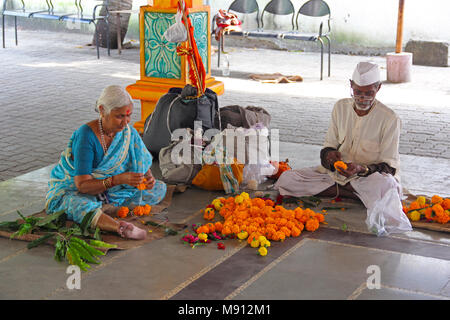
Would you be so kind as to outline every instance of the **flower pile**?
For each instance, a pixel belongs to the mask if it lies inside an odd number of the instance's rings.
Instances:
[[[318,229],[321,223],[325,223],[325,219],[323,214],[315,212],[308,208],[304,209],[300,207],[290,210],[278,205],[271,199],[251,198],[248,193],[244,192],[234,197],[222,198],[215,199],[212,204],[207,206],[204,211],[204,218],[209,220],[212,210],[217,211],[220,216],[224,218],[223,222],[211,222],[198,226],[195,231],[198,238],[201,234],[212,235],[219,235],[222,239],[227,238],[237,238],[240,240],[246,240],[251,247],[259,248],[258,253],[264,257],[267,253],[267,248],[271,245],[270,241],[283,241],[289,237],[298,237],[305,228],[308,231],[313,232]],[[190,240],[196,239],[194,235]]]
[[[450,198],[443,199],[443,198],[435,194],[430,200],[422,196],[417,197],[417,199],[409,204],[409,206],[403,204],[403,211],[411,221],[418,221],[422,220],[430,222],[435,222],[439,223],[444,224],[450,221]]]

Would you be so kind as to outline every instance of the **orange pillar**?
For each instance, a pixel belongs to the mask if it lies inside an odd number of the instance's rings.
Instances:
[[[186,56],[177,56],[176,51],[177,44],[169,42],[162,36],[168,27],[174,23],[177,10],[178,0],[154,0],[152,6],[141,6],[139,18],[140,24],[140,80],[126,88],[133,98],[141,100],[141,120],[133,125],[139,132],[143,132],[145,119],[153,112],[159,98],[166,93],[173,87],[183,87],[190,82],[188,73],[189,69]],[[189,10],[191,19],[195,28],[194,36],[207,73],[206,86],[220,95],[224,92],[224,84],[211,77],[211,44],[210,7],[202,5],[202,0],[186,0],[186,5]]]

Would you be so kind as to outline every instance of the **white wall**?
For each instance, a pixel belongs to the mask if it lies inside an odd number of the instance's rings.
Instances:
[[[395,46],[397,29],[398,0],[326,0],[331,9],[333,38],[337,43],[348,43],[369,46]],[[421,40],[441,40],[450,41],[450,0],[405,0],[404,14],[403,45],[410,39]],[[210,3],[212,14],[220,9],[227,9],[233,0],[204,0],[204,3]],[[290,27],[290,22],[288,16],[276,18],[274,26],[281,26],[281,29]],[[307,0],[291,0],[296,10]],[[270,0],[257,0],[261,11]]]

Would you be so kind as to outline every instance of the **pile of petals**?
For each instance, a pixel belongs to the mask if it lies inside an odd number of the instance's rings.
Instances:
[[[411,221],[418,221],[422,220],[430,222],[435,222],[439,223],[444,224],[450,221],[450,198],[443,198],[435,194],[431,199],[428,199],[423,196],[419,196],[415,201],[411,202],[408,206],[404,204],[403,207],[403,211]]]
[[[187,231],[181,239],[183,242],[189,244],[193,248],[199,245],[210,243],[212,241],[217,241],[224,240],[228,238],[220,234],[221,226],[221,222],[214,223],[208,223],[204,225],[199,225],[193,224],[192,227],[193,230],[192,234]],[[218,242],[218,249],[225,249],[225,245],[222,242]],[[199,230],[199,232],[196,231]]]
[[[309,208],[305,209],[299,207],[289,210],[280,205],[276,205],[274,201],[269,199],[255,198],[250,198],[248,193],[244,192],[234,197],[222,198],[215,199],[212,205],[208,205],[206,209],[214,208],[224,220],[223,222],[210,222],[200,226],[195,229],[197,235],[203,234],[220,233],[220,237],[246,239],[249,244],[261,249],[257,252],[261,255],[267,255],[267,249],[270,245],[270,241],[283,241],[289,237],[298,237],[305,228],[308,231],[313,232],[318,229],[321,223],[325,223],[325,219],[323,214],[315,212]]]

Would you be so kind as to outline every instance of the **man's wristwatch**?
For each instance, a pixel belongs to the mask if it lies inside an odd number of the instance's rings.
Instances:
[[[369,174],[369,169],[366,165],[365,167],[364,165],[365,171],[361,173],[358,173],[358,176],[365,177]]]

